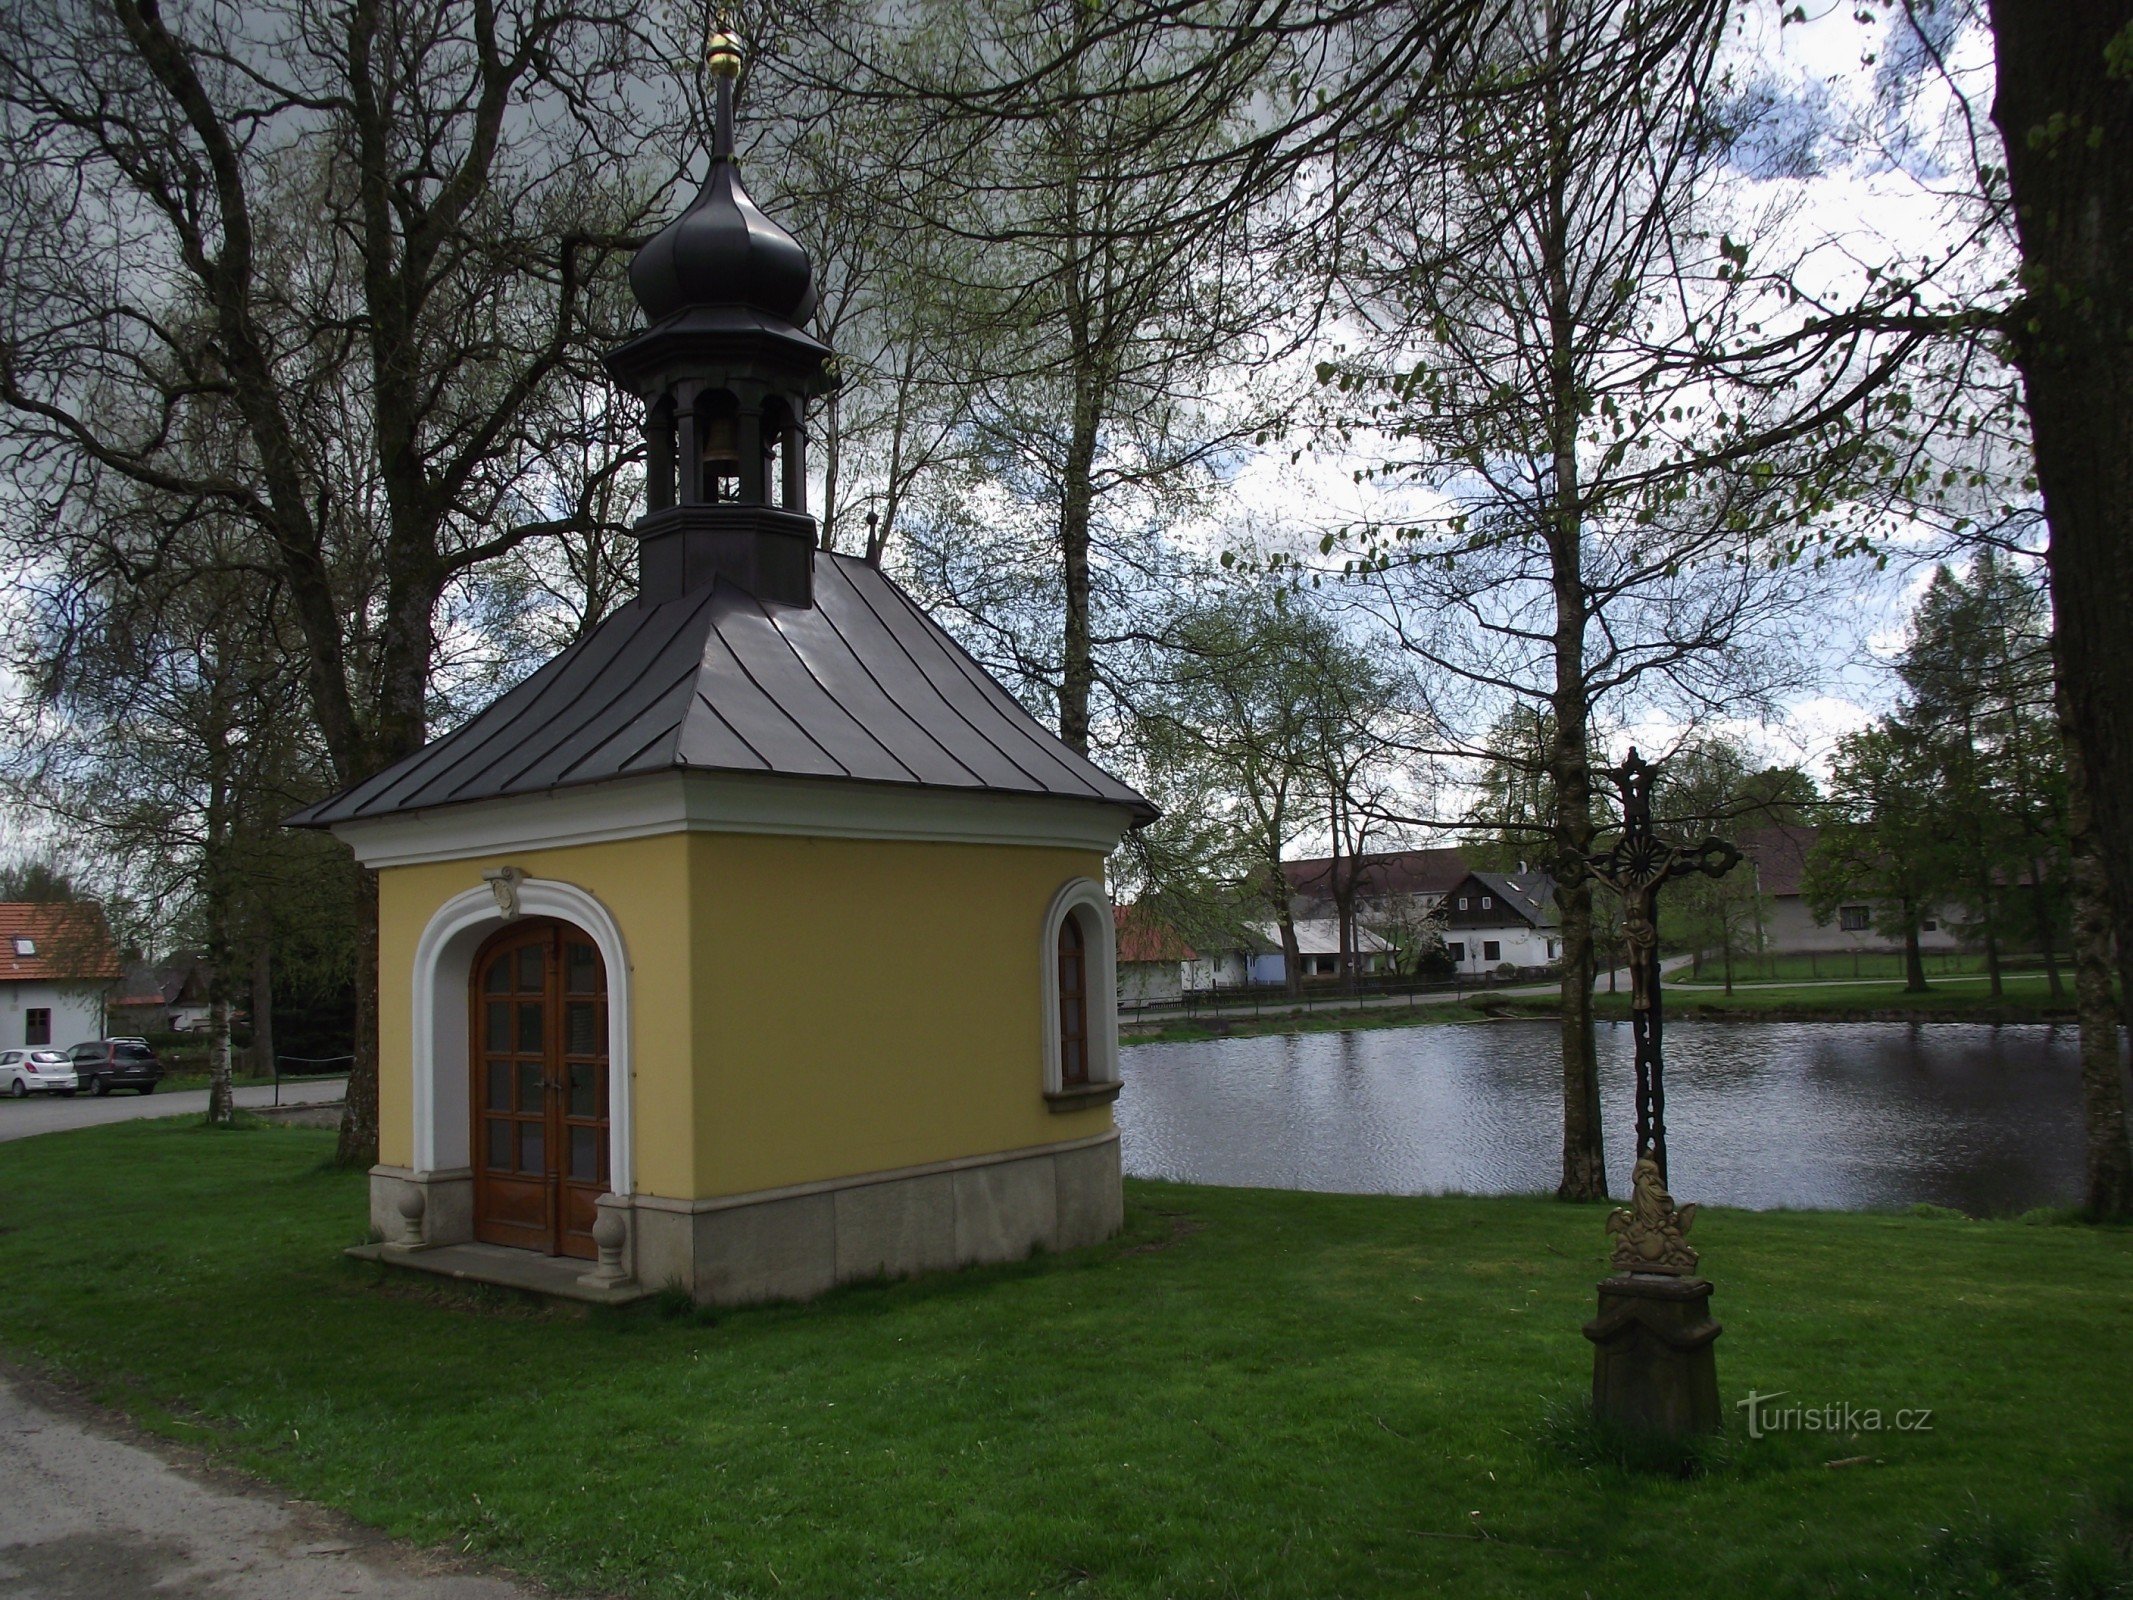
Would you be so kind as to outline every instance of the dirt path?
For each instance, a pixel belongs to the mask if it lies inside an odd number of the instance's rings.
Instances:
[[[534,1600],[536,1591],[493,1577],[452,1570],[447,1563],[316,1507],[284,1500],[236,1477],[197,1465],[176,1466],[88,1408],[0,1373],[0,1597],[25,1600],[329,1600]]]

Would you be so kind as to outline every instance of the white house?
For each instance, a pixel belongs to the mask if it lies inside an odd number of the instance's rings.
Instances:
[[[1500,873],[1472,871],[1446,895],[1441,904],[1445,948],[1461,975],[1486,975],[1506,964],[1519,968],[1542,968],[1560,959],[1561,945],[1552,878],[1541,872]]]
[[[1122,1004],[1139,1005],[1179,1000],[1189,967],[1199,959],[1197,951],[1167,922],[1139,905],[1118,905],[1114,907],[1118,996]]]
[[[0,1048],[61,1047],[102,1037],[104,1026],[104,999],[120,971],[98,908],[86,903],[0,903]]]
[[[1197,989],[1255,984],[1278,985],[1286,983],[1286,964],[1280,926],[1273,921],[1249,925],[1246,948],[1205,952],[1187,967],[1186,988]],[[1303,982],[1329,981],[1339,976],[1340,930],[1337,918],[1298,919],[1294,925]],[[1376,974],[1391,970],[1393,950],[1388,941],[1368,928],[1355,929],[1355,947],[1363,973]]]

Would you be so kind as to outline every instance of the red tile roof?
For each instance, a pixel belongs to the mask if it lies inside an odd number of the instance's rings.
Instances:
[[[1469,866],[1458,847],[1434,847],[1365,855],[1357,882],[1359,895],[1366,898],[1422,894],[1440,896],[1455,888],[1468,874]],[[1332,858],[1314,858],[1284,863],[1284,873],[1293,892],[1319,898],[1332,899]],[[1343,877],[1351,869],[1348,861],[1342,861]]]
[[[1117,946],[1116,959],[1121,963],[1187,961],[1197,959],[1197,953],[1172,926],[1153,913],[1134,905],[1115,905],[1114,914]]]
[[[1771,896],[1797,896],[1800,892],[1808,855],[1813,849],[1819,830],[1811,825],[1771,825],[1739,830],[1734,839],[1744,855],[1755,863],[1760,893]]]
[[[100,908],[89,902],[54,902],[50,903],[0,903],[0,981],[33,981],[56,982],[114,980],[121,976],[120,962],[109,938]],[[30,955],[18,954],[17,940],[29,939],[34,949]]]

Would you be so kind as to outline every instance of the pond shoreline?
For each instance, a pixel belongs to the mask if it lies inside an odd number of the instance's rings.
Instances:
[[[1209,1039],[1370,1030],[1453,1023],[1552,1020],[1561,1015],[1557,1003],[1545,1000],[1479,996],[1468,1000],[1396,1010],[1295,1011],[1255,1018],[1173,1019],[1158,1023],[1120,1021],[1121,1044],[1196,1042]],[[2073,1025],[2079,1020],[2072,1004],[1980,1002],[1947,1004],[1741,1003],[1713,997],[1688,999],[1669,989],[1665,1014],[1668,1020],[1735,1023],[1782,1022],[1833,1024],[1872,1022],[1990,1025]],[[1596,995],[1595,1019],[1604,1022],[1627,1021],[1630,1015],[1627,995]]]

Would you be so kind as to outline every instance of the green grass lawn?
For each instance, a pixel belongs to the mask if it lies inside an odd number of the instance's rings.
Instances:
[[[1932,1408],[1931,1431],[1731,1437],[1707,1472],[1684,1481],[1616,1466],[1572,1419],[1591,1367],[1581,1326],[1602,1268],[1601,1212],[1539,1200],[1395,1199],[1132,1184],[1126,1238],[1073,1256],[836,1294],[815,1304],[720,1315],[545,1311],[496,1295],[421,1285],[338,1255],[362,1230],[364,1178],[325,1170],[330,1132],[138,1123],[0,1145],[0,1192],[14,1197],[0,1241],[0,1351],[77,1377],[93,1396],[286,1488],[413,1539],[496,1560],[570,1590],[649,1596],[1554,1596],[2112,1593],[2074,1581],[2026,1591],[2010,1578],[2053,1563],[2121,1582],[2129,1569],[2111,1547],[2133,1478],[2133,1232],[1940,1216],[1706,1213],[1696,1227],[1726,1333],[1717,1346],[1724,1397],[1783,1390],[1802,1404]]]
[[[1735,982],[1766,981],[1791,982],[1886,978],[1901,980],[1904,974],[1904,957],[1900,949],[1850,952],[1810,952],[1734,957]],[[1984,976],[1987,969],[1983,954],[1967,951],[1924,951],[1921,958],[1929,981],[1942,976]],[[1699,977],[1686,968],[1668,981],[1685,984],[1723,984],[1722,961],[1714,954],[1709,954]],[[2032,973],[2042,978],[2042,957],[2028,952],[2003,956],[2002,965],[2004,974]],[[2059,963],[2064,981],[2071,982],[2071,972],[2063,953]]]
[[[1838,982],[1828,981],[1766,987],[1739,987],[1729,996],[1718,986],[1669,983],[1666,989],[1667,1014],[1678,1018],[1708,1014],[1817,1013],[1838,1021],[1850,1016],[1887,1012],[1951,1019],[2016,1020],[2072,1017],[2073,1003],[2070,980],[2062,997],[2054,1000],[2042,973],[2010,973],[2005,976],[2002,996],[1994,998],[1983,979],[1928,976],[1928,989],[1919,995],[1906,992],[1901,977]],[[1611,999],[1603,990],[1598,999],[1627,1013],[1627,994]]]
[[[2052,999],[2042,975],[2010,974],[1999,999],[1992,998],[1984,982],[1933,981],[1925,994],[1907,994],[1899,978],[1741,989],[1728,996],[1722,989],[1668,983],[1665,1015],[1679,1020],[1778,1017],[1840,1022],[1891,1016],[1928,1020],[2021,1022],[2071,1019],[2072,998]],[[1157,1025],[1122,1023],[1122,1042],[1191,1042],[1220,1037],[1351,1031],[1508,1017],[1553,1018],[1558,1014],[1557,1000],[1545,995],[1505,995],[1476,991],[1464,1000],[1413,1007],[1310,1011],[1230,1019],[1178,1020]],[[1610,992],[1603,983],[1595,993],[1595,1015],[1605,1020],[1626,1019],[1631,1011],[1627,985]]]

